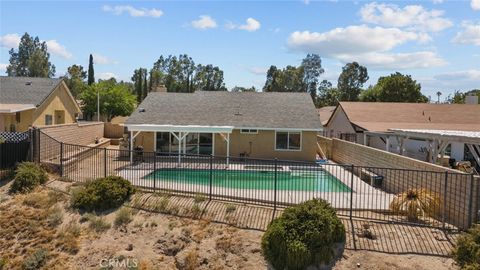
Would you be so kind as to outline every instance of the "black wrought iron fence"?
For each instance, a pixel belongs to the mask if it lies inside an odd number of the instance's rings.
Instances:
[[[466,229],[477,220],[479,189],[479,179],[470,174],[450,171],[441,172],[333,164],[319,164],[310,162],[200,155],[135,151],[91,147],[60,143],[58,154],[62,176],[76,182],[83,182],[100,177],[115,175],[127,179],[136,187],[150,192],[189,195],[201,194],[211,199],[232,201],[271,206],[275,208],[293,205],[314,198],[326,199],[342,216],[389,222],[406,223],[442,228],[455,228]],[[423,207],[414,207],[420,203]]]

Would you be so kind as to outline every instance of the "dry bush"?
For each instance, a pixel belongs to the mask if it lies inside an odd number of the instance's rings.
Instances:
[[[129,208],[123,207],[121,209],[117,211],[114,222],[115,227],[125,226],[132,221],[132,212]]]
[[[111,224],[106,221],[104,217],[100,217],[95,215],[96,214],[88,213],[86,214],[85,214],[81,217],[80,222],[89,222],[89,228],[94,231],[98,233],[104,232],[105,231],[111,228]]]
[[[64,211],[63,210],[60,206],[56,205],[48,209],[48,213],[47,222],[50,226],[55,227],[59,225],[63,222]]]
[[[413,222],[418,221],[418,217],[434,216],[438,213],[441,208],[441,201],[440,197],[437,193],[421,188],[412,188],[395,196],[390,205],[391,210],[397,213],[403,214],[407,216],[407,220]]]
[[[185,258],[185,262],[184,269],[187,270],[195,270],[198,266],[198,254],[197,250],[193,249],[186,254]]]

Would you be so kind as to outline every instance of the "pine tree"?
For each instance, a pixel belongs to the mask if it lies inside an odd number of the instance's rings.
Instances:
[[[89,59],[88,76],[88,82],[87,80],[88,85],[92,85],[95,81],[94,72],[93,61],[93,57],[91,53]]]

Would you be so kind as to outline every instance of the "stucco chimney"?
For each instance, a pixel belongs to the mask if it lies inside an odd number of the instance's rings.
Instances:
[[[167,87],[166,89],[165,85],[159,85],[155,87],[152,92],[167,92]]]
[[[479,104],[478,101],[478,96],[476,95],[468,95],[466,96],[465,97],[465,104]]]

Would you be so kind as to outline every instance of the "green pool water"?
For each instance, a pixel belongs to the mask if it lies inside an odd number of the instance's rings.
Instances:
[[[349,188],[336,178],[327,172],[322,170],[316,171],[305,171],[277,172],[277,190],[334,192],[350,192]],[[214,186],[220,187],[240,189],[248,189],[265,190],[274,189],[274,171],[256,171],[234,170],[212,170],[212,182]],[[210,171],[199,169],[161,169],[155,171],[144,177],[146,179],[179,183],[183,183],[205,185],[209,185],[210,177]]]

